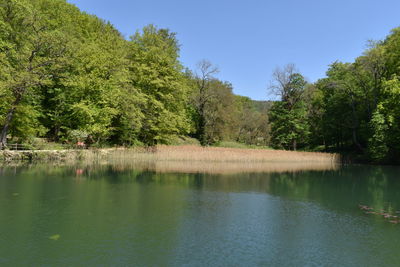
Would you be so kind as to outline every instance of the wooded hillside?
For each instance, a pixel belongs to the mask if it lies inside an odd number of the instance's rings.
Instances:
[[[80,140],[95,145],[130,145],[139,144],[152,145],[160,143],[168,144],[173,137],[186,135],[198,138],[205,146],[224,140],[232,140],[255,144],[266,144],[268,139],[266,110],[253,105],[254,101],[244,97],[235,96],[229,83],[215,79],[217,69],[207,61],[200,62],[197,70],[189,71],[179,60],[179,44],[175,34],[169,30],[150,25],[139,31],[127,40],[110,24],[96,17],[82,12],[77,8],[63,0],[0,0],[0,91],[1,99],[0,103],[1,147],[5,147],[8,139],[24,143],[34,137],[43,137],[56,142],[72,143]],[[249,120],[243,118],[244,113]]]
[[[8,142],[27,142],[38,137],[60,143],[75,143],[79,141],[95,146],[110,145],[145,145],[168,144],[178,136],[188,136],[198,139],[202,145],[210,145],[228,140],[254,145],[271,146],[277,148],[342,152],[360,155],[364,159],[375,162],[400,163],[400,28],[395,29],[385,40],[371,43],[369,48],[352,63],[333,62],[330,66],[325,77],[314,83],[309,83],[291,63],[275,71],[269,93],[279,95],[279,101],[271,102],[254,101],[247,97],[234,95],[232,85],[227,81],[218,80],[216,76],[218,69],[206,60],[200,61],[196,69],[190,70],[179,61],[180,46],[175,33],[167,29],[149,25],[138,31],[127,40],[109,23],[81,11],[64,0],[0,0],[0,148],[5,148]]]

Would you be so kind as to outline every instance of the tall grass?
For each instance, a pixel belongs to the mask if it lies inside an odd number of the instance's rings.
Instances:
[[[310,170],[331,170],[337,168],[339,161],[339,156],[335,154],[322,153],[316,152],[301,152],[285,151],[262,149],[248,149],[213,147],[203,147],[195,145],[188,145],[184,146],[160,146],[149,148],[142,147],[129,149],[104,149],[82,150],[38,151],[13,152],[15,151],[3,152],[3,156],[8,153],[11,160],[25,160],[36,162],[42,161],[61,162],[70,165],[79,164],[83,166],[98,165],[111,165],[115,168],[121,170],[128,169],[149,170],[159,172],[209,173],[219,173],[217,174],[248,172],[290,172]]]
[[[158,146],[150,150],[119,150],[120,156],[132,156],[136,158],[150,158],[158,160],[179,161],[198,161],[221,162],[302,162],[339,162],[339,156],[335,154],[316,152],[299,152],[278,150],[260,149],[248,149],[213,147],[189,146]],[[118,149],[113,154],[118,157]]]
[[[179,161],[163,161],[151,160],[121,161],[112,160],[106,163],[112,165],[114,169],[123,170],[131,169],[151,171],[162,173],[198,173],[221,174],[246,173],[281,173],[286,172],[313,171],[324,171],[337,169],[339,165],[330,163],[293,163],[283,162],[279,163],[263,162],[265,163],[257,162],[250,162],[246,163],[242,162],[211,162],[197,161],[193,162]]]
[[[160,172],[211,173],[263,172],[290,172],[310,170],[331,170],[337,168],[339,159],[338,155],[325,153],[311,152],[298,152],[255,149],[246,149],[192,146],[158,146],[152,149],[114,150],[108,154],[107,161],[119,168],[132,167]]]

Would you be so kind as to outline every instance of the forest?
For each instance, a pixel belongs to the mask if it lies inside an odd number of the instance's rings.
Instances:
[[[338,152],[352,155],[374,163],[400,163],[400,28],[392,30],[391,34],[383,41],[371,42],[368,49],[351,63],[333,62],[329,67],[324,78],[310,84],[292,63],[276,69],[272,76],[271,86],[265,89],[265,96],[274,94],[280,98],[276,101],[254,101],[247,97],[235,95],[231,83],[216,78],[218,67],[206,60],[200,61],[196,69],[190,70],[180,62],[180,44],[174,32],[154,25],[148,25],[127,39],[110,23],[81,11],[64,0],[0,0],[0,149],[5,149],[10,142],[30,143],[39,138],[62,144],[73,144],[80,140],[92,146],[126,146],[166,144],[174,143],[177,138],[191,137],[204,146],[215,145],[226,140],[256,146],[268,146],[275,149]],[[264,77],[267,84],[271,77]]]

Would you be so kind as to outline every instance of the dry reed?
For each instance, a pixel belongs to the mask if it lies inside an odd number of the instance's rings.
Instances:
[[[26,159],[36,162],[44,161],[63,162],[68,165],[73,165],[77,163],[87,166],[95,164],[106,165],[110,164],[116,169],[121,170],[134,169],[161,172],[196,173],[229,174],[234,173],[257,172],[291,172],[311,170],[332,170],[337,168],[339,161],[339,156],[335,154],[308,152],[299,152],[261,149],[248,149],[192,146],[158,146],[151,148],[112,149],[76,150],[54,151],[14,152],[8,152],[11,159],[18,161]],[[6,165],[10,165],[10,161],[6,161]]]
[[[330,163],[312,163],[280,162],[271,163],[265,162],[250,162],[246,163],[240,162],[212,162],[198,161],[194,162],[180,161],[163,161],[149,160],[145,161],[119,162],[113,162],[112,164],[113,168],[122,171],[122,170],[133,169],[145,171],[153,171],[159,173],[197,173],[220,174],[249,173],[281,173],[286,172],[313,171],[325,171],[337,169],[339,165]]]
[[[142,159],[167,160],[170,161],[196,161],[219,162],[297,162],[301,163],[310,162],[322,162],[337,163],[339,160],[339,156],[335,154],[315,152],[299,152],[278,150],[256,149],[245,149],[231,148],[211,147],[189,146],[163,146],[158,146],[149,151],[143,150],[115,150],[112,154],[117,157],[119,152],[122,157]]]
[[[128,167],[132,167],[160,172],[210,173],[217,173],[221,174],[226,173],[253,172],[290,172],[310,170],[331,170],[337,168],[339,159],[338,155],[325,153],[303,152],[284,151],[274,150],[264,150],[210,147],[188,146],[158,146],[149,150],[142,149],[124,150],[115,150],[109,153],[108,157],[108,161],[121,168]]]

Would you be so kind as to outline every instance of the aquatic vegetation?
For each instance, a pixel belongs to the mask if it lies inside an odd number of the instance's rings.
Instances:
[[[60,238],[60,235],[58,234],[56,234],[51,236],[50,235],[49,239],[56,241]]]
[[[382,209],[378,211],[375,211],[374,208],[370,207],[366,205],[361,205],[360,203],[359,208],[364,211],[364,214],[370,215],[374,215],[381,216],[386,220],[391,223],[396,224],[400,223],[400,219],[399,216],[392,214],[394,213],[387,210],[384,210]],[[396,211],[395,213],[400,213],[400,211]]]
[[[173,146],[159,145],[149,150],[145,151],[135,150],[116,150],[110,153],[113,157],[126,157],[130,155],[138,159],[148,159],[186,161],[228,162],[303,162],[323,162],[336,163],[340,161],[340,158],[338,154],[314,152],[300,152],[281,150],[259,149],[224,148],[218,147],[186,146]]]
[[[110,151],[105,158],[107,163],[111,163],[121,169],[132,167],[160,172],[201,173],[210,173],[217,174],[255,172],[283,172],[313,170],[333,170],[338,167],[339,158],[336,154],[322,153],[285,151],[281,150],[228,148],[212,147],[188,146],[157,146],[150,151],[125,149]]]
[[[101,164],[106,165],[111,163],[115,168],[124,169],[134,167],[140,169],[145,169],[160,172],[211,173],[266,172],[288,172],[312,170],[333,170],[337,168],[340,162],[340,156],[336,154],[313,152],[299,152],[279,150],[261,149],[224,148],[220,147],[202,147],[197,145],[177,146],[169,146],[161,145],[152,147],[139,147],[128,149],[121,148],[113,149],[64,150],[60,151],[35,151],[31,152],[23,151],[3,151],[11,155],[5,163],[9,167],[12,160],[17,166],[23,162],[52,162],[55,164],[73,164],[77,163],[89,166],[94,164],[98,165]],[[75,175],[82,175],[85,173],[84,168],[79,168],[75,170]],[[24,156],[27,153],[33,153],[29,159]]]

